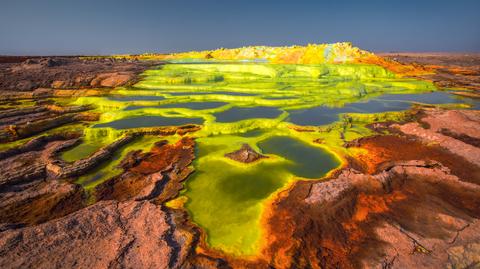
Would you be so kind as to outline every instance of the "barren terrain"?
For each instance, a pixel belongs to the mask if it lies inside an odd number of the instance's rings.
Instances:
[[[266,240],[257,257],[236,256],[208,247],[206,232],[196,224],[177,198],[194,170],[192,164],[196,158],[196,134],[202,127],[198,124],[145,128],[131,131],[94,151],[86,157],[69,163],[61,158],[60,153],[82,142],[83,128],[98,120],[100,116],[91,105],[66,105],[64,100],[85,96],[104,96],[117,87],[130,86],[141,80],[141,73],[163,62],[126,59],[88,59],[73,57],[0,57],[0,142],[7,146],[0,151],[0,268],[475,268],[480,265],[480,111],[423,105],[412,107],[401,121],[381,120],[367,126],[374,134],[349,141],[342,146],[354,153],[342,165],[324,178],[315,180],[298,180],[273,196],[260,220]],[[398,62],[433,70],[433,74],[415,76],[419,79],[433,81],[438,88],[454,88],[460,95],[478,98],[480,87],[480,56],[464,54],[425,54],[387,53],[379,55]],[[74,180],[109,161],[120,148],[143,136],[153,136],[156,142],[149,152],[129,151],[118,166],[121,172],[88,191]],[[246,143],[238,150],[225,155],[231,162],[252,163],[270,160]],[[164,140],[169,134],[181,137],[176,141]],[[298,133],[311,131],[298,128]]]

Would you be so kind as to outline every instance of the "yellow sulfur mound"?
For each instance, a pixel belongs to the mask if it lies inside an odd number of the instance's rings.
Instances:
[[[230,49],[222,48],[214,50],[200,51],[195,51],[167,54],[145,54],[134,56],[129,56],[139,59],[178,60],[185,59],[202,59],[225,60],[263,60],[272,63],[299,64],[343,63],[348,62],[352,62],[356,59],[372,55],[371,53],[352,46],[350,42],[341,42],[343,43],[325,44],[309,44],[306,46],[288,46],[280,47],[258,46],[250,46]],[[125,55],[119,55],[116,57],[125,57]]]
[[[340,42],[331,44],[309,44],[305,46],[285,46],[281,47],[259,46],[249,46],[238,48],[220,48],[215,50],[195,51],[166,54],[154,54],[150,53],[139,55],[117,55],[112,57],[121,58],[132,58],[142,60],[162,60],[174,62],[209,61],[246,61],[265,62],[275,64],[323,64],[354,63],[378,65],[383,67],[392,72],[404,76],[413,76],[431,73],[434,71],[417,65],[403,64],[377,56],[373,53],[355,47],[349,42]]]

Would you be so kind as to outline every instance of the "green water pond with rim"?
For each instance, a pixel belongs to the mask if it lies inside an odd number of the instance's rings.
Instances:
[[[191,124],[201,125],[202,129],[190,135],[196,138],[196,158],[193,164],[195,171],[185,182],[185,187],[180,194],[193,221],[205,230],[208,246],[230,254],[245,256],[256,255],[261,245],[264,231],[261,225],[263,211],[276,193],[298,180],[320,179],[343,164],[343,156],[350,154],[343,146],[345,142],[372,134],[366,125],[375,121],[400,119],[406,115],[405,111],[417,104],[450,106],[465,109],[479,106],[474,100],[453,95],[446,91],[439,91],[432,83],[406,78],[400,78],[379,66],[355,64],[290,65],[261,63],[189,63],[167,64],[145,72],[140,81],[132,87],[118,88],[110,96],[98,97],[80,97],[73,102],[78,105],[94,105],[96,111],[101,113],[100,120],[85,128],[83,143],[64,152],[62,156],[67,162],[84,158],[98,149],[112,142],[131,130],[142,128]],[[118,165],[122,158],[131,150],[148,151],[160,137],[144,136],[120,149],[110,162],[79,178],[77,182],[91,191],[102,182],[122,172]],[[239,149],[245,143],[268,157],[253,163],[245,164],[226,158],[225,154]],[[177,134],[165,138],[172,143],[181,138]],[[297,128],[312,128],[310,132],[298,132]]]

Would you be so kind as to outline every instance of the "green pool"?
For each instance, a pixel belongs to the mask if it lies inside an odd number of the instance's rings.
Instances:
[[[413,104],[451,105],[463,108],[477,105],[475,101],[438,91],[431,83],[410,79],[400,78],[378,66],[354,64],[337,64],[303,65],[229,62],[225,63],[168,64],[145,72],[141,81],[131,88],[119,88],[109,97],[79,97],[74,104],[92,104],[101,115],[100,120],[85,129],[84,142],[63,154],[64,160],[71,161],[83,158],[102,146],[112,142],[130,129],[189,124],[197,124],[203,127],[195,133],[197,147],[194,173],[187,180],[181,195],[187,201],[185,205],[194,222],[204,229],[209,247],[235,255],[255,255],[259,250],[262,240],[261,220],[263,211],[275,194],[297,180],[320,179],[334,169],[342,165],[342,156],[349,153],[342,145],[347,141],[372,133],[365,125],[374,121],[400,119]],[[139,149],[148,151],[158,137],[145,137],[122,148],[115,156],[113,161],[80,178],[77,182],[90,189],[120,172],[116,166],[128,151]],[[245,142],[257,151],[269,157],[250,164],[244,164],[228,159],[224,155],[239,149]],[[297,128],[311,128],[307,131],[298,132]],[[166,138],[174,142],[178,135]]]

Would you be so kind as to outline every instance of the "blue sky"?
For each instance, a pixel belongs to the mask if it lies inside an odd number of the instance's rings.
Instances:
[[[373,51],[480,51],[480,1],[474,0],[438,1],[422,0],[412,0],[319,1],[280,1],[260,0],[250,1],[174,0],[166,1],[84,0],[80,1],[68,0],[0,0],[0,54],[37,55],[138,53],[149,52],[165,52],[210,49],[221,47],[237,47],[247,45],[284,45],[349,41],[362,48]]]

